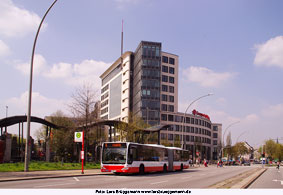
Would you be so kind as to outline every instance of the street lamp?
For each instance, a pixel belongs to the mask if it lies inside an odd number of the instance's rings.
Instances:
[[[239,135],[236,140],[236,143],[238,143],[238,139],[244,134],[248,131],[245,131]]]
[[[35,48],[36,44],[39,33],[40,30],[44,20],[48,13],[57,1],[58,0],[55,0],[52,4],[48,9],[42,19],[39,25],[35,38],[33,46],[31,59],[30,76],[29,89],[28,106],[27,124],[27,134],[26,138],[25,155],[25,164],[24,171],[27,172],[29,168],[29,147],[30,128],[31,111],[31,107],[32,89],[32,85],[33,67],[34,58]]]
[[[224,131],[222,142],[223,147],[222,148],[222,156],[223,158],[224,154],[223,152],[225,144],[224,143],[224,139],[226,131],[232,126],[240,122],[241,121],[237,121],[235,122],[234,122],[229,125],[228,125]]]
[[[194,103],[200,99],[205,97],[213,95],[213,93],[209,93],[209,94],[204,95],[200,97],[199,97],[190,103],[186,110],[185,111],[183,116],[182,129],[182,147],[184,150],[184,128],[185,116],[187,111],[193,103]]]
[[[8,106],[6,106],[6,119],[8,116]]]

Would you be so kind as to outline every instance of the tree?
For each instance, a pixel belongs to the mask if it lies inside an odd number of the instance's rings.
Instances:
[[[61,161],[59,160],[68,161],[73,161],[77,158],[74,154],[74,149],[76,148],[76,144],[74,142],[74,138],[75,126],[74,122],[70,118],[65,116],[62,111],[58,111],[46,119],[60,127],[62,128],[52,130],[49,137],[46,137],[45,132],[45,127],[37,132],[37,139],[39,140],[43,138],[46,140],[44,141],[50,141],[50,145],[51,149],[55,156],[55,161]]]
[[[266,141],[265,144],[265,151],[269,158],[274,159],[276,151],[276,142],[270,139],[271,140]]]
[[[143,142],[141,141],[147,142],[149,141],[150,135],[143,135],[141,131],[144,129],[146,129],[149,125],[145,123],[145,121],[140,117],[132,115],[134,114],[129,112],[128,123],[119,124],[119,125],[115,127],[117,131],[117,134],[118,140],[122,141],[135,142]]]
[[[235,144],[232,148],[232,155],[236,160],[238,156],[241,156],[247,154],[249,152],[247,147],[246,147],[244,142],[239,142]]]
[[[89,133],[90,131],[88,125],[96,121],[97,121],[99,111],[99,107],[97,105],[96,107],[98,100],[98,93],[96,93],[92,85],[88,84],[84,84],[83,86],[76,89],[75,92],[71,95],[72,101],[72,102],[69,106],[76,120],[78,126],[85,126],[84,132],[85,138],[85,158],[88,154],[88,150],[90,143],[94,143],[97,142],[98,136],[94,136],[94,134],[93,133]],[[98,131],[98,128],[93,128],[97,131]],[[86,159],[85,163],[87,161],[87,157]]]
[[[229,159],[229,156],[231,156],[233,151],[232,150],[232,145],[231,132],[229,132],[226,140],[226,151],[228,159]]]

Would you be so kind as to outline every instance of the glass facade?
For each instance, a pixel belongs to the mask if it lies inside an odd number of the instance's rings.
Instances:
[[[161,88],[160,84],[161,74],[161,43],[154,42],[150,42],[142,41],[139,45],[135,52],[134,57],[133,82],[133,114],[137,116],[141,117],[151,125],[155,125],[160,124],[160,92]]]

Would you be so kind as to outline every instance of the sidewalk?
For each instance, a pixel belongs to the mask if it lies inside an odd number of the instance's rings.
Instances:
[[[40,171],[20,172],[0,172],[0,182],[7,181],[23,180],[36,179],[50,178],[65,177],[69,177],[88,176],[101,174],[105,174],[106,173],[102,173],[100,169],[86,169],[88,170],[84,170],[84,174],[81,174],[81,170],[66,170],[46,171]]]

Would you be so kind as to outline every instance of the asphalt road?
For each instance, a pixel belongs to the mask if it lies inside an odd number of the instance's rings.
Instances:
[[[4,182],[0,182],[0,188],[3,189],[74,189],[72,188],[81,189],[177,189],[184,188],[188,189],[195,188],[204,189],[216,183],[232,177],[249,170],[255,167],[229,167],[217,168],[214,166],[188,169],[181,172],[159,173],[154,173],[142,175],[136,175],[118,176],[110,174],[104,175],[87,176],[43,179],[38,179],[18,181]]]
[[[270,167],[260,177],[249,186],[249,189],[257,189],[261,188],[268,189],[283,189],[283,169],[281,166],[279,170],[278,170],[274,167]]]

